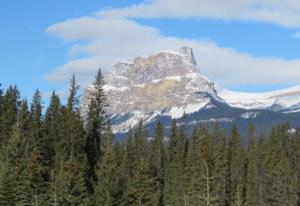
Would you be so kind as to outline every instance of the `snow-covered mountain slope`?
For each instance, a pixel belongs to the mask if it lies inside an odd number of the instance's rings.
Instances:
[[[256,110],[263,110],[272,112],[289,113],[300,111],[300,86],[273,92],[256,94],[236,92],[228,90],[216,84],[200,74],[192,49],[187,47],[183,47],[177,52],[169,50],[161,52],[145,57],[137,57],[131,61],[127,61],[117,62],[110,71],[104,76],[105,84],[104,89],[107,94],[107,97],[109,106],[107,111],[111,118],[113,124],[112,127],[115,133],[125,133],[131,125],[133,128],[142,118],[145,124],[152,124],[159,119],[164,119],[169,121],[173,118],[177,119],[181,118],[185,114],[195,119],[190,119],[190,123],[197,122],[211,122],[216,121],[227,122],[233,122],[237,119],[242,120],[262,118],[261,115],[269,115],[269,117],[286,120],[288,118]],[[84,92],[84,96],[82,102],[82,107],[85,111],[89,101],[93,96],[93,86],[87,86]],[[202,118],[206,117],[210,119]]]
[[[242,108],[247,109],[266,109],[274,111],[287,112],[296,112],[300,111],[300,86],[293,87],[286,89],[275,91],[264,93],[248,93],[236,92],[225,89],[219,86],[216,86],[217,94],[222,98],[230,105],[234,107]]]
[[[182,47],[179,52],[167,50],[147,57],[138,57],[130,62],[117,62],[109,73],[105,75],[105,79],[106,85],[103,87],[107,94],[109,106],[108,112],[113,118],[119,117],[123,120],[116,125],[113,125],[116,131],[126,131],[130,125],[134,125],[142,118],[147,122],[151,121],[155,116],[160,115],[169,116],[173,118],[180,118],[185,113],[192,113],[210,105],[210,100],[199,93],[207,93],[222,101],[217,95],[214,87],[214,83],[210,81],[199,73],[192,49],[187,47]],[[85,88],[84,103],[87,104],[88,100],[92,98],[92,85]]]

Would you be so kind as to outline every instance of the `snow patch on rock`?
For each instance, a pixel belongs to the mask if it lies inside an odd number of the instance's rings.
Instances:
[[[257,117],[259,113],[260,112],[245,112],[247,113],[243,113],[241,116],[241,118],[246,119],[253,119]]]

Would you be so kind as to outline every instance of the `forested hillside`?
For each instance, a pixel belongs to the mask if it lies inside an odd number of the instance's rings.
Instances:
[[[48,108],[43,108],[43,102],[40,92],[36,91],[31,102],[21,98],[17,87],[11,86],[0,93],[0,206],[170,206],[300,206],[300,133],[288,134],[288,125],[275,125],[271,132],[259,137],[255,136],[255,126],[249,125],[247,146],[243,145],[238,129],[234,125],[229,136],[216,124],[213,131],[199,125],[192,131],[186,131],[186,125],[173,122],[170,134],[166,138],[164,125],[157,123],[154,137],[149,137],[143,126],[142,120],[137,128],[130,129],[126,141],[115,141],[108,118],[105,113],[107,105],[102,74],[100,69],[94,81],[94,98],[90,101],[86,117],[81,115],[79,103],[78,87],[74,76],[70,82],[69,96],[65,105],[61,104],[59,96],[53,91]]]

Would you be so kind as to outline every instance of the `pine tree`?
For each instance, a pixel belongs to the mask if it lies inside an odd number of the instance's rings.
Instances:
[[[165,177],[164,200],[164,204],[168,206],[170,205],[175,206],[179,206],[184,205],[184,188],[182,187],[184,179],[184,169],[183,171],[184,163],[185,145],[184,126],[180,127],[179,135],[177,132],[176,120],[173,120],[170,137],[169,138],[169,143],[167,152],[167,156],[165,172]]]
[[[86,161],[84,150],[84,146],[85,142],[83,125],[79,110],[79,103],[77,93],[78,88],[74,75],[70,83],[70,94],[68,98],[67,106],[60,106],[59,99],[54,93],[51,102],[45,118],[46,126],[50,127],[48,129],[50,136],[48,139],[52,139],[55,147],[55,167],[52,173],[51,180],[52,184],[52,202],[55,202],[60,205],[84,205],[88,198],[87,189],[85,184],[84,171],[84,165]]]
[[[29,174],[29,178],[32,187],[34,191],[33,200],[33,205],[37,205],[44,204],[48,201],[49,197],[48,198],[49,183],[51,172],[52,163],[51,161],[52,147],[48,147],[52,144],[44,138],[42,130],[43,119],[42,112],[42,99],[40,91],[36,90],[34,94],[33,99],[31,105],[31,130],[32,148],[28,165]]]
[[[118,199],[117,198],[118,186],[119,188],[117,174],[118,176],[118,163],[116,159],[116,152],[113,147],[113,135],[110,127],[110,123],[108,123],[108,126],[104,134],[102,142],[102,148],[103,154],[100,160],[99,164],[99,168],[97,171],[98,179],[98,183],[95,189],[95,193],[96,205],[110,206],[115,205]]]
[[[19,162],[17,167],[19,183],[16,187],[17,193],[18,198],[17,205],[32,205],[32,199],[34,192],[30,181],[30,177],[28,167],[30,156],[32,149],[32,138],[30,130],[31,130],[31,118],[29,109],[27,101],[23,100],[21,104],[21,108],[20,112],[18,116],[17,127],[15,130],[14,135],[16,139],[16,143],[18,140],[21,148],[19,151],[23,153],[17,158]]]
[[[289,158],[291,166],[292,172],[292,185],[293,185],[292,189],[291,205],[300,205],[300,140],[299,133],[297,133],[291,137],[290,146],[290,151]]]
[[[253,124],[250,124],[248,128],[248,141],[247,162],[247,166],[246,185],[245,187],[246,191],[245,204],[250,206],[254,206],[259,205],[259,183],[257,167],[257,148],[254,135],[255,129]]]
[[[229,142],[228,154],[228,158],[227,185],[226,192],[227,200],[227,204],[229,205],[233,205],[240,206],[243,204],[244,200],[244,193],[243,195],[244,189],[244,160],[245,162],[244,156],[244,152],[243,147],[241,144],[241,138],[239,134],[235,125],[234,125],[232,129],[232,133]]]
[[[13,128],[12,134],[7,146],[5,157],[1,160],[5,167],[1,174],[0,181],[0,201],[1,205],[31,205],[32,196],[34,192],[29,186],[27,166],[28,160],[28,155],[29,143],[27,138],[21,134],[21,129],[17,126],[20,124],[16,123]]]
[[[66,150],[67,154],[65,161],[66,161],[69,168],[66,174],[69,178],[68,185],[70,186],[65,190],[69,198],[68,198],[70,205],[74,206],[81,205],[85,205],[85,202],[87,202],[89,197],[87,192],[87,188],[85,184],[84,175],[84,166],[87,161],[84,150],[85,144],[85,139],[83,138],[85,134],[83,126],[83,122],[81,116],[80,117],[79,98],[78,94],[79,87],[76,83],[76,81],[74,74],[70,82],[69,96],[67,106],[67,119],[66,123],[67,133],[66,137],[68,137],[67,148]]]
[[[120,187],[122,188],[121,195],[122,197],[118,203],[121,205],[127,205],[129,204],[129,200],[126,198],[125,194],[129,187],[131,179],[133,178],[134,167],[135,155],[134,141],[131,128],[130,127],[127,136],[127,140],[125,148],[124,157],[122,158],[121,169],[121,179],[120,183],[121,183]]]
[[[201,200],[201,197],[204,192],[203,173],[202,168],[203,164],[202,163],[204,160],[203,155],[201,152],[201,143],[203,136],[197,128],[194,128],[194,129],[193,133],[191,137],[188,141],[188,150],[186,159],[186,163],[184,171],[186,175],[185,174],[184,188],[185,186],[184,197],[184,204],[182,205],[203,205],[199,203],[202,201]]]
[[[43,130],[43,141],[47,141],[48,145],[45,149],[48,151],[48,160],[50,165],[52,166],[56,160],[55,160],[57,156],[62,154],[56,154],[55,151],[59,146],[58,141],[60,141],[65,135],[64,130],[65,132],[65,125],[61,125],[65,123],[65,122],[62,118],[61,105],[59,96],[54,92],[52,92],[52,93],[49,106],[46,111],[44,121],[41,130]]]
[[[146,146],[143,125],[142,121],[141,121],[135,133],[134,146],[135,156],[132,174],[127,183],[123,196],[123,204],[125,203],[129,205],[140,206],[144,205],[155,206],[159,204],[159,191],[156,186],[156,179],[151,175],[151,171],[149,166],[147,163],[145,153]]]
[[[90,102],[87,116],[86,135],[86,139],[85,150],[87,157],[87,166],[86,170],[87,184],[88,189],[90,193],[94,192],[93,184],[97,179],[95,170],[96,170],[98,160],[100,159],[101,154],[100,147],[106,119],[105,118],[106,97],[103,88],[104,82],[102,74],[100,68],[97,74],[95,81],[93,85],[94,88],[93,97]]]
[[[189,139],[188,146],[187,161],[186,159],[185,172],[186,176],[185,180],[186,186],[185,199],[184,205],[211,205],[217,205],[218,195],[213,189],[215,178],[212,171],[213,165],[213,161],[212,138],[206,129],[203,128],[199,129],[195,128],[191,138]]]
[[[2,113],[0,116],[0,145],[1,147],[5,147],[9,140],[12,130],[13,126],[17,120],[17,116],[19,109],[20,103],[20,99],[19,101],[20,96],[18,88],[15,86],[10,86],[6,91],[6,92],[3,98],[2,107]]]
[[[133,177],[129,183],[129,185],[125,194],[125,196],[129,203],[133,206],[155,206],[159,204],[158,194],[156,193],[160,192],[156,190],[156,180],[152,177],[149,169],[144,158],[141,158],[138,166],[134,172]]]
[[[16,201],[16,192],[14,186],[14,177],[13,172],[6,162],[2,160],[1,164],[0,183],[0,205],[15,205]]]
[[[212,187],[211,187],[214,196],[218,197],[216,201],[216,205],[223,206],[225,205],[226,195],[225,191],[226,185],[226,156],[223,154],[226,154],[226,148],[225,133],[224,129],[223,131],[217,123],[214,128],[214,130],[212,134],[212,163],[211,176],[213,176],[212,183]]]
[[[164,164],[165,160],[164,139],[164,135],[162,123],[158,122],[155,132],[155,136],[150,148],[150,157],[149,162],[150,168],[152,175],[156,180],[156,183],[157,191],[159,191],[159,198],[158,196],[159,201],[159,205],[163,205],[163,196],[164,176]]]
[[[205,182],[204,186],[205,190],[205,193],[200,196],[200,201],[203,205],[208,206],[218,205],[216,203],[217,199],[218,201],[218,196],[214,196],[212,192],[211,186],[211,182],[215,178],[210,175],[211,172],[207,163],[207,160],[205,160],[203,161],[204,167],[204,173],[203,177]]]
[[[289,138],[287,133],[288,125],[280,125],[272,129],[270,136],[267,143],[266,149],[264,166],[266,170],[263,175],[263,189],[264,197],[262,201],[264,205],[269,205],[271,204],[275,206],[284,205],[291,205],[292,199],[292,195],[291,193],[294,189],[292,182],[294,182],[293,176],[289,159],[289,155],[287,151],[289,150]]]
[[[264,186],[264,179],[266,172],[265,158],[267,150],[266,147],[266,143],[265,141],[266,137],[262,135],[261,135],[258,140],[257,145],[257,151],[256,149],[257,158],[256,156],[257,162],[257,168],[258,180],[259,188],[258,192],[259,196],[258,195],[259,200],[259,204],[263,206],[264,204],[265,193]]]
[[[42,178],[40,181],[45,182],[41,184],[47,186],[47,191],[48,195],[47,200],[49,204],[58,205],[59,203],[59,188],[57,184],[56,185],[57,179],[57,173],[58,169],[57,166],[59,161],[57,160],[60,158],[60,154],[56,153],[59,148],[58,142],[64,135],[64,129],[62,124],[61,111],[61,106],[59,97],[53,90],[50,100],[49,106],[46,111],[45,115],[44,120],[41,125],[41,135],[40,137],[42,140],[38,142],[37,151],[36,149],[36,154],[40,163],[36,162],[33,162],[33,167],[36,168],[44,167],[48,169],[47,175],[47,179]],[[44,151],[43,153],[44,155],[42,157],[42,150]],[[46,163],[42,163],[43,160]]]

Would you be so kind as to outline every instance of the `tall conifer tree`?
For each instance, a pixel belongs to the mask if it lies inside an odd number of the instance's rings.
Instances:
[[[241,143],[241,138],[239,134],[236,126],[234,125],[232,129],[232,131],[231,136],[229,141],[228,156],[228,171],[227,194],[226,192],[227,200],[227,204],[234,206],[232,205],[240,206],[243,204],[244,200],[244,167],[244,162],[245,160],[243,147]]]
[[[254,135],[255,129],[253,124],[250,124],[248,128],[248,142],[247,161],[247,165],[246,169],[247,169],[245,190],[246,190],[245,204],[250,206],[254,206],[259,205],[259,183],[257,167],[257,145],[255,141],[255,137]]]
[[[150,149],[150,156],[149,163],[152,175],[155,179],[156,181],[156,185],[159,197],[159,205],[163,205],[163,196],[164,176],[164,164],[165,160],[164,139],[164,133],[162,124],[159,121],[156,127],[155,134],[153,141],[151,142]]]
[[[10,86],[6,91],[4,96],[3,98],[2,109],[2,113],[0,116],[0,145],[1,147],[5,147],[9,140],[12,130],[13,126],[16,122],[17,121],[17,117],[20,105],[20,94],[18,88],[15,86]]]
[[[104,132],[105,123],[106,119],[105,112],[105,108],[107,105],[106,101],[106,97],[103,88],[104,82],[102,74],[100,69],[99,69],[94,82],[93,87],[93,97],[90,102],[89,105],[87,117],[86,134],[86,138],[85,151],[87,155],[87,165],[86,172],[87,184],[89,192],[93,194],[94,190],[93,184],[97,181],[96,173],[97,163],[100,158],[101,154],[100,146],[101,144],[102,136]]]

